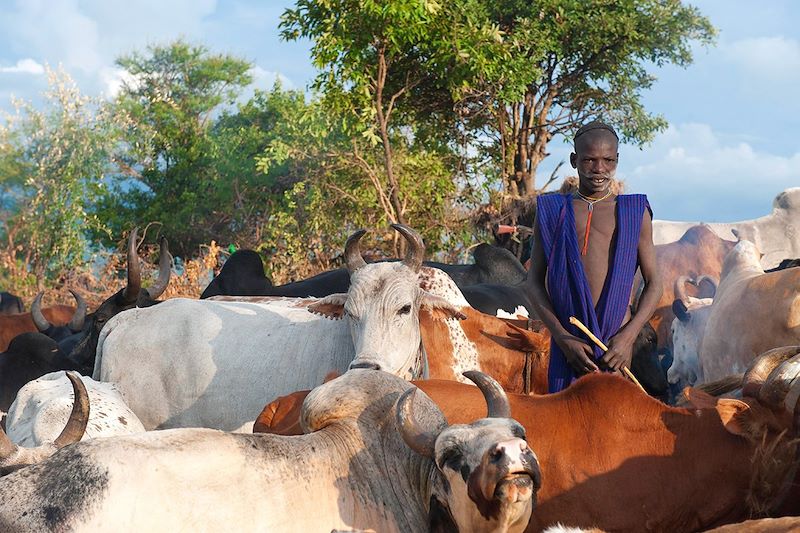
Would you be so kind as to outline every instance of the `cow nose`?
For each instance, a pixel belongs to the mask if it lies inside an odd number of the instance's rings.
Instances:
[[[525,440],[519,439],[513,439],[497,443],[490,451],[490,455],[493,462],[509,461],[511,465],[521,466],[525,457],[531,453]]]
[[[354,363],[356,362],[349,364],[349,369],[361,369],[380,370],[381,368],[379,364],[371,362],[362,362]]]

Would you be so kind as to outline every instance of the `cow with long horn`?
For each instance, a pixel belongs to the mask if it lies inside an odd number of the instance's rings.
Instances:
[[[76,302],[76,309],[69,322],[64,326],[57,326],[52,324],[44,315],[42,311],[41,302],[44,292],[39,292],[34,299],[31,306],[31,317],[38,331],[57,341],[57,342],[83,330],[87,312],[87,305],[84,299],[75,291],[71,289],[70,290]]]
[[[408,227],[394,226],[408,241],[408,255],[400,262],[365,263],[358,247],[364,231],[355,232],[347,241],[344,253],[352,280],[348,292],[313,301],[284,298],[261,303],[185,299],[175,298],[151,308],[131,310],[112,319],[99,337],[94,379],[118,384],[119,389],[146,428],[200,426],[231,430],[254,418],[269,398],[319,384],[330,371],[343,373],[349,368],[381,369],[408,379],[425,375],[427,362],[421,339],[420,324],[421,309],[438,319],[465,318],[457,306],[420,288],[420,262],[425,250],[420,237]],[[329,318],[345,318],[345,323],[318,319],[320,315]],[[139,386],[143,382],[154,384],[148,391]],[[230,390],[251,391],[232,397]],[[477,362],[463,370],[477,368]]]
[[[412,385],[387,373],[356,369],[314,390],[307,400],[302,423],[314,432],[298,437],[240,434],[201,429],[181,429],[82,441],[44,462],[0,479],[0,531],[72,530],[77,532],[103,530],[208,530],[319,531],[372,529],[383,532],[428,531],[523,532],[534,509],[540,479],[537,460],[525,441],[525,432],[516,421],[506,418],[484,418],[471,424],[448,426],[438,408],[422,394],[402,396]],[[424,434],[436,435],[422,455],[409,447],[409,425]],[[499,398],[490,399],[494,414],[502,414]],[[66,503],[62,495],[81,495]],[[236,487],[236,498],[230,498],[231,487]]]
[[[560,522],[566,526],[625,532],[650,531],[694,532],[755,515],[773,513],[800,514],[800,498],[797,480],[797,439],[800,428],[800,345],[772,350],[761,355],[744,376],[742,399],[718,399],[696,389],[686,389],[690,408],[672,408],[642,394],[636,386],[619,377],[600,374],[586,376],[558,394],[539,396],[509,394],[510,415],[526,428],[531,448],[536,450],[544,482],[537,496],[537,506],[527,530],[535,533]],[[451,381],[431,380],[413,382],[439,406],[450,424],[467,423],[485,415],[482,398],[475,388]],[[303,414],[296,408],[277,410],[261,431],[289,430]],[[420,453],[431,449],[432,436],[426,431],[412,430],[406,440]],[[308,391],[291,394],[291,405],[301,405]],[[647,490],[657,481],[659,490]]]
[[[81,368],[82,373],[89,375],[93,372],[95,355],[100,332],[109,320],[120,312],[136,307],[148,307],[158,303],[157,299],[167,288],[171,273],[171,256],[169,252],[167,239],[163,236],[160,240],[158,278],[150,288],[142,289],[141,268],[137,249],[138,227],[134,227],[129,237],[127,251],[127,281],[125,286],[98,306],[96,310],[86,317],[86,325],[83,332],[70,339],[70,346],[66,351],[70,360]]]
[[[73,388],[74,405],[70,416],[64,428],[57,438],[51,443],[44,444],[33,448],[24,448],[12,443],[1,427],[0,429],[0,474],[6,474],[26,466],[38,463],[49,457],[63,447],[78,442],[82,438],[88,422],[90,409],[88,394],[78,374],[74,372],[67,372],[67,376],[71,383]]]

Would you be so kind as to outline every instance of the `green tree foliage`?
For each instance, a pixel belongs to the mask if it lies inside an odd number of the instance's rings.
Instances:
[[[362,136],[352,136],[352,130],[321,100],[306,102],[301,92],[276,90],[258,94],[239,113],[272,117],[266,148],[257,159],[258,169],[266,176],[270,194],[263,197],[262,203],[267,203],[266,216],[256,227],[261,240],[260,248],[268,258],[270,272],[277,281],[297,279],[338,265],[346,236],[361,227],[377,230],[377,240],[371,240],[373,249],[379,253],[392,253],[396,243],[395,234],[387,228],[392,205],[381,173],[383,153]],[[443,244],[461,229],[447,224],[455,219],[452,212],[454,189],[452,158],[449,153],[414,144],[413,139],[398,135],[392,138],[395,166],[400,188],[406,192],[404,210],[425,239],[432,253],[442,249]]]
[[[398,173],[397,151],[402,149],[395,146],[399,128],[406,128],[406,136],[414,136],[423,125],[419,118],[424,109],[413,108],[424,102],[425,98],[411,98],[412,94],[420,95],[420,89],[432,87],[429,73],[419,68],[421,47],[442,8],[439,3],[429,0],[398,0],[389,2],[373,0],[298,0],[295,9],[286,10],[282,18],[283,38],[288,39],[313,38],[312,61],[321,71],[313,84],[328,107],[342,118],[346,129],[352,136],[359,135],[373,145],[381,148],[380,168],[376,168],[363,153],[357,153],[359,141],[354,141],[354,155],[369,176],[387,219],[393,222],[407,223],[409,212],[406,196],[416,194],[404,186],[404,182],[414,185]],[[439,99],[447,93],[439,91]]]
[[[21,101],[16,102],[17,113],[7,117],[0,129],[0,168],[3,215],[0,230],[3,245],[1,265],[5,283],[19,291],[34,285],[43,288],[47,280],[58,281],[71,269],[85,262],[87,247],[85,230],[107,231],[99,219],[90,213],[90,208],[103,189],[103,178],[108,171],[121,128],[125,125],[125,114],[115,114],[105,105],[81,95],[68,74],[47,69],[49,87],[45,95],[46,101],[42,109]]]
[[[448,28],[428,41],[433,48],[440,74],[446,77],[461,115],[474,130],[493,140],[485,147],[489,156],[499,165],[506,191],[512,196],[531,196],[537,192],[535,177],[538,166],[547,155],[547,145],[554,137],[570,135],[582,124],[593,119],[603,119],[617,127],[625,141],[641,145],[651,140],[655,133],[666,126],[665,118],[646,112],[640,96],[656,80],[651,71],[666,64],[685,66],[692,62],[692,42],[711,43],[716,33],[709,21],[695,8],[676,0],[607,0],[588,2],[580,0],[457,0],[447,3],[446,24]]]
[[[116,160],[122,170],[113,189],[100,206],[99,213],[118,234],[136,222],[158,222],[169,228],[171,246],[179,256],[192,255],[198,244],[232,233],[229,205],[219,201],[234,198],[235,184],[220,180],[216,165],[231,154],[221,151],[230,148],[231,138],[225,138],[221,144],[211,135],[214,122],[224,105],[231,105],[244,88],[251,83],[250,63],[227,55],[210,54],[206,48],[177,41],[166,46],[151,46],[145,54],[136,53],[120,58],[117,62],[130,76],[117,98],[117,108],[131,117],[133,124],[128,133],[128,151]]]

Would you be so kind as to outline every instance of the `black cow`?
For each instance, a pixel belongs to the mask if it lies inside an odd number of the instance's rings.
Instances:
[[[38,378],[48,373],[63,370],[77,370],[76,365],[67,359],[66,355],[58,347],[56,341],[38,332],[21,333],[11,341],[6,352],[0,354],[0,410],[7,411],[14,400],[20,388],[30,381]]]
[[[800,266],[800,258],[793,258],[787,259],[782,260],[778,266],[770,269],[766,269],[765,273],[773,272],[790,268],[794,268]]]
[[[4,291],[0,293],[0,314],[16,314],[24,312],[24,306],[22,301],[19,297]]]
[[[274,287],[265,276],[260,256],[250,250],[240,250],[231,255],[220,272],[202,293],[201,300],[215,295],[242,296],[324,297],[331,294],[348,292],[350,276],[345,268],[327,271],[307,279]],[[449,264],[429,261],[425,261],[424,265],[444,270],[456,283],[460,288],[482,283],[488,283],[508,285],[521,283],[525,279],[526,271],[512,253],[507,250],[486,244],[480,244],[473,253],[475,264]]]
[[[50,323],[42,312],[41,301],[44,292],[39,292],[35,298],[31,306],[31,317],[38,331],[58,342],[63,341],[83,331],[87,310],[87,306],[85,300],[76,292],[71,289],[69,289],[76,301],[76,309],[68,324],[61,326],[56,326]],[[68,354],[70,350],[62,346]]]
[[[67,357],[83,375],[92,375],[96,350],[100,332],[109,319],[122,311],[136,307],[148,307],[159,303],[157,299],[167,288],[171,272],[171,259],[166,238],[162,237],[160,241],[159,264],[159,272],[156,282],[150,287],[145,289],[141,288],[141,272],[136,244],[138,228],[134,228],[129,238],[127,265],[127,285],[103,302],[94,312],[87,315],[83,330],[61,341],[59,345],[64,347]]]

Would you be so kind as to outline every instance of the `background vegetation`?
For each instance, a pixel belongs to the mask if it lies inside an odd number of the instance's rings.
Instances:
[[[180,40],[132,52],[116,61],[130,76],[114,100],[101,102],[81,94],[65,71],[49,71],[49,88],[43,109],[21,101],[0,128],[0,287],[29,297],[39,289],[76,287],[94,301],[117,287],[125,238],[133,225],[147,226],[145,245],[166,234],[176,261],[175,293],[198,296],[216,265],[232,248],[258,249],[275,284],[338,266],[344,240],[356,227],[370,228],[372,251],[377,255],[401,253],[403,244],[388,227],[389,222],[405,222],[422,233],[431,256],[447,261],[466,261],[469,246],[490,238],[490,222],[516,223],[531,200],[549,185],[535,180],[550,141],[570,135],[585,121],[601,118],[617,127],[626,142],[644,144],[667,123],[642,107],[641,95],[654,81],[651,71],[665,64],[688,65],[693,45],[712,43],[715,29],[696,9],[676,0],[450,0],[300,0],[282,16],[282,38],[312,40],[312,59],[319,73],[308,93],[281,88],[251,91],[250,62]]]

